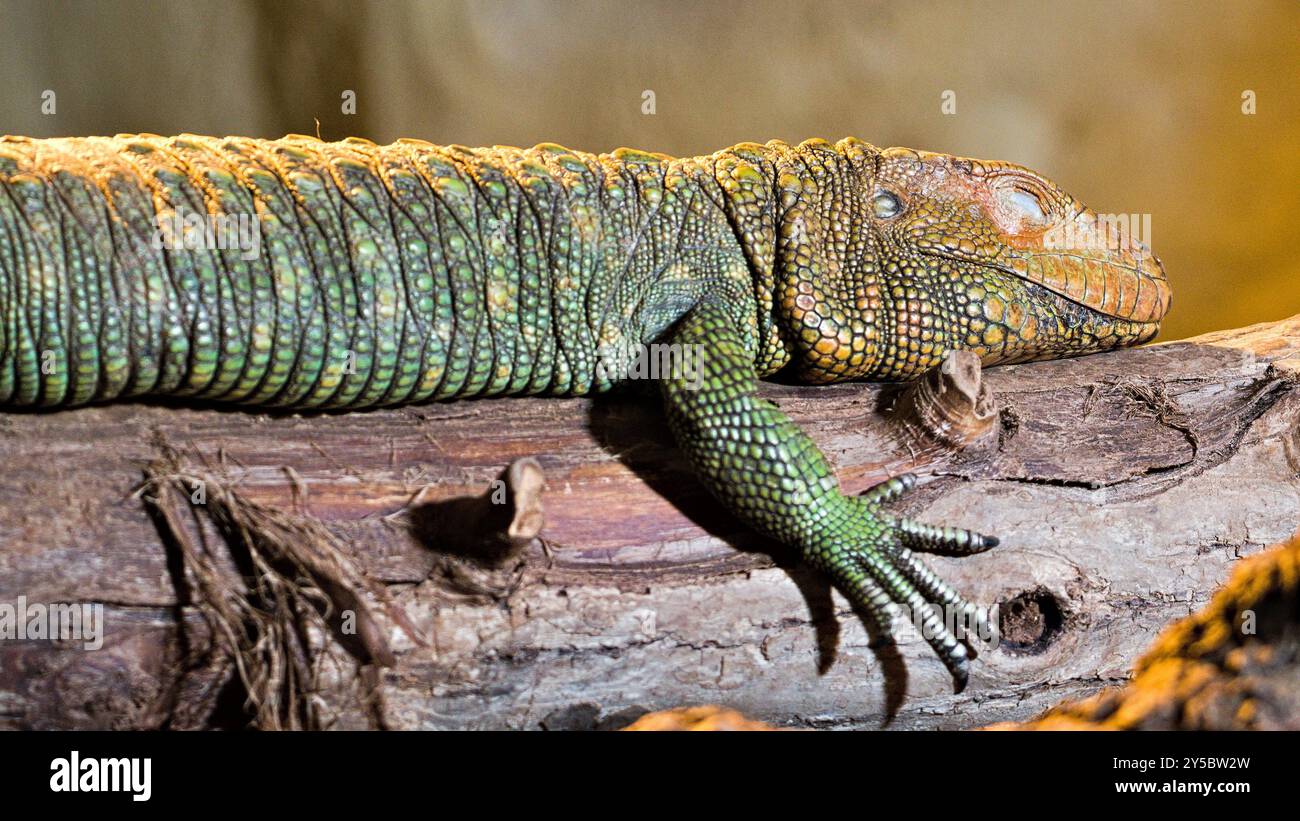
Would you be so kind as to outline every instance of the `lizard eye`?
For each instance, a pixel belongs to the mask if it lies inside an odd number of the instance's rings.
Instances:
[[[904,209],[899,197],[891,192],[882,190],[876,193],[872,199],[872,207],[874,215],[881,219],[889,219],[898,215]]]
[[[1053,220],[1052,198],[1040,185],[1019,175],[1007,175],[997,178],[993,183],[994,202],[989,214],[1002,230],[1014,234],[1038,232],[1049,226]]]
[[[1008,206],[1033,222],[1042,223],[1046,221],[1046,216],[1039,198],[1032,192],[1019,188],[1013,188],[1004,193],[1003,200]]]

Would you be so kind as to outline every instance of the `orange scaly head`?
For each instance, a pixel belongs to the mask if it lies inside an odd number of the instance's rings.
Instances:
[[[870,228],[875,238],[874,256],[897,339],[923,338],[927,329],[944,350],[956,347],[973,349],[988,364],[1089,353],[1147,341],[1154,336],[1170,306],[1171,292],[1160,261],[1131,229],[1128,215],[1101,217],[1037,173],[1009,163],[983,161],[893,147],[877,153],[870,195]],[[910,348],[878,362],[876,375],[909,375],[934,363]],[[928,313],[917,294],[930,294]]]
[[[834,145],[813,140],[795,147],[769,142],[779,203],[773,297],[775,326],[783,330],[781,350],[767,361],[791,365],[804,381],[827,382],[850,378],[896,379],[913,377],[938,364],[949,349],[973,349],[986,365],[1076,355],[1145,342],[1155,336],[1172,299],[1161,263],[1130,227],[1130,217],[1100,217],[1034,171],[1007,163],[975,160],[902,148],[880,149],[851,138]],[[1148,217],[1140,234],[1149,236]]]

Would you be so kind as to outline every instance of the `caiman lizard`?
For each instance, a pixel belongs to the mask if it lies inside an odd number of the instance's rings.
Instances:
[[[914,555],[919,549],[970,554],[996,545],[995,537],[914,522],[888,513],[881,504],[912,486],[911,476],[897,477],[860,496],[844,496],[825,456],[784,413],[755,395],[756,380],[781,372],[798,381],[907,380],[936,365],[950,349],[969,349],[987,365],[1091,353],[1150,340],[1171,305],[1162,265],[1143,243],[1052,242],[1063,227],[1096,238],[1096,215],[1045,178],[1023,167],[861,142],[742,143],[706,157],[680,158],[626,149],[596,156],[547,143],[532,148],[439,146],[410,139],[383,147],[355,137],[334,144],[296,135],[277,140],[141,135],[106,138],[0,139],[0,406],[52,408],[159,395],[285,409],[353,409],[485,396],[591,394],[614,387],[622,373],[606,364],[640,345],[673,345],[698,351],[702,370],[691,378],[681,367],[659,376],[669,427],[703,483],[740,520],[798,550],[855,604],[884,620],[893,602],[925,615],[924,633],[961,690],[968,678],[969,652],[930,604],[970,615],[976,610]]]

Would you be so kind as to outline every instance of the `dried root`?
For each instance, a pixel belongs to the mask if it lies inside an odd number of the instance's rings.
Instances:
[[[351,680],[369,706],[373,725],[383,726],[378,703],[380,679],[376,667],[390,667],[396,662],[384,629],[371,612],[366,596],[379,603],[390,619],[419,644],[424,643],[403,612],[391,603],[383,587],[365,576],[333,534],[320,521],[267,508],[241,497],[222,479],[205,473],[183,470],[176,453],[167,447],[164,458],[149,465],[140,492],[167,545],[179,554],[190,596],[205,618],[212,633],[211,651],[222,653],[234,664],[252,726],[262,729],[319,729],[331,725],[332,717],[325,714],[320,694],[327,681]],[[213,528],[229,551],[215,552],[207,536]],[[335,645],[347,650],[353,663],[334,651]],[[194,523],[192,528],[183,524],[186,507]]]

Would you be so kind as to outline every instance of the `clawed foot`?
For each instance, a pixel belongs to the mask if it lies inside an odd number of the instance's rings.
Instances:
[[[829,573],[847,597],[867,610],[887,634],[892,620],[892,605],[901,605],[953,676],[955,692],[962,692],[969,678],[969,659],[974,653],[968,637],[972,631],[978,638],[992,635],[985,611],[968,602],[924,564],[913,551],[955,555],[969,555],[985,551],[999,544],[998,538],[958,528],[933,526],[890,514],[880,506],[916,487],[916,475],[905,474],[873,487],[859,497],[846,499],[850,504],[848,528],[836,528],[840,534],[829,545],[812,550],[810,559]]]

